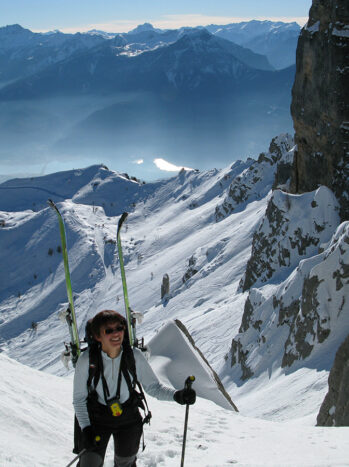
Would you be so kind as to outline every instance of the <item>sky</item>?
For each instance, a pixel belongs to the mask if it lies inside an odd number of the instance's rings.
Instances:
[[[172,29],[183,26],[193,26],[213,24],[225,24],[254,19],[260,19],[281,20],[287,22],[296,21],[303,26],[306,21],[311,4],[311,0],[218,0],[214,1],[210,0],[132,0],[128,2],[117,0],[0,0],[0,25],[19,24],[36,32],[42,32],[58,29],[64,32],[86,31],[92,29],[99,29],[110,32],[126,32],[145,22],[151,22],[155,27]]]

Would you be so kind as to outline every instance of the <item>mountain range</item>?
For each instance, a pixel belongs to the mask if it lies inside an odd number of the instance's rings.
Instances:
[[[66,59],[73,55],[89,50],[100,47],[110,45],[116,54],[126,54],[133,55],[176,42],[184,35],[203,28],[181,28],[177,30],[162,30],[153,28],[151,24],[146,23],[127,33],[118,34],[92,30],[87,33],[65,34],[58,31],[47,33],[34,33],[17,24],[0,28],[0,64],[1,68],[0,83],[6,82],[36,73],[49,65]],[[205,29],[218,38],[223,38],[234,44],[235,57],[247,60],[251,66],[263,69],[285,68],[295,64],[295,51],[300,29],[298,23],[279,23],[267,21],[253,21],[246,23],[239,23],[222,26],[209,25]],[[281,61],[285,63],[281,66],[275,65],[275,61]]]
[[[11,357],[36,368],[60,375],[67,374],[59,361],[60,350],[67,328],[56,317],[66,306],[66,293],[57,219],[47,204],[48,197],[56,201],[65,218],[75,305],[81,334],[87,319],[100,308],[122,308],[122,290],[115,238],[118,219],[122,211],[130,211],[129,219],[122,237],[131,308],[145,315],[138,331],[148,342],[159,327],[169,319],[180,319],[192,335],[196,343],[222,380],[232,399],[243,413],[274,420],[302,417],[316,413],[327,391],[327,377],[338,347],[347,334],[348,316],[344,306],[348,292],[345,265],[348,261],[348,221],[340,223],[337,201],[330,189],[323,186],[313,192],[296,195],[279,190],[288,186],[290,180],[277,178],[280,168],[291,167],[295,150],[292,137],[286,134],[274,139],[268,150],[255,159],[235,162],[224,169],[203,171],[183,170],[174,178],[146,184],[100,165],[28,179],[13,179],[0,185],[0,258],[2,266],[0,273],[0,348]],[[303,379],[301,400],[280,403],[277,396],[279,384],[294,384],[301,375]],[[169,278],[169,293],[161,299],[161,284],[165,273]],[[37,331],[33,332],[32,322],[37,323]],[[265,388],[259,393],[260,383]]]
[[[104,163],[131,172],[131,161],[140,157],[148,162],[159,155],[176,161],[179,165],[208,168],[213,156],[222,167],[230,160],[263,150],[274,135],[292,128],[289,110],[292,83],[294,78],[295,65],[276,71],[266,57],[223,37],[218,27],[210,33],[209,28],[183,28],[178,30],[160,31],[147,24],[125,34],[105,34],[98,32],[68,35],[57,32],[47,34],[33,33],[17,25],[0,28],[0,58],[2,89],[0,89],[0,135],[2,139],[1,158],[9,166],[12,161],[38,163],[48,163],[53,160],[94,160],[97,154],[103,154]],[[243,44],[247,36],[253,40],[276,31],[286,38],[290,29],[296,31],[298,27],[273,23],[256,22],[251,29],[245,24],[240,25],[240,40]],[[232,25],[221,30],[232,32]],[[140,175],[134,167],[133,174]]]

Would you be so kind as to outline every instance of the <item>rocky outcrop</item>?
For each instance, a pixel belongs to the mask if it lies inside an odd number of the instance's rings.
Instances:
[[[317,419],[317,426],[349,426],[349,334],[345,340],[339,348],[336,354],[335,360],[329,376],[329,390],[321,406]]]
[[[319,369],[330,370],[339,345],[347,335],[349,324],[348,304],[349,290],[349,222],[344,222],[338,228],[328,243],[322,245],[322,252],[300,262],[298,267],[282,282],[277,285],[251,289],[247,298],[239,333],[233,339],[230,353],[232,370],[243,380],[277,367],[296,369],[303,365],[304,360]]]
[[[348,102],[349,94],[348,79],[349,69],[347,59],[349,40],[349,2],[335,0],[313,0],[307,25],[302,29],[298,43],[296,64],[296,75],[292,93],[291,113],[293,118],[297,148],[295,155],[291,189],[293,193],[301,193],[314,190],[321,185],[326,185],[334,192],[340,203],[340,213],[342,221],[349,219],[349,109]]]
[[[188,268],[182,278],[182,282],[185,283],[193,276],[198,272],[198,269],[195,267],[197,260],[193,254],[189,259],[188,264]]]
[[[168,274],[164,274],[162,281],[161,288],[161,298],[162,300],[169,296],[170,290],[170,283],[169,276]]]
[[[278,279],[298,266],[300,260],[317,254],[322,244],[329,241],[339,223],[339,219],[336,210],[338,204],[332,192],[327,188],[323,186],[316,191],[301,195],[293,195],[277,190],[273,193],[266,210],[266,214],[254,235],[253,239],[251,256],[247,264],[245,274],[240,283],[240,290],[245,291],[255,285],[260,285],[272,279]]]
[[[215,216],[217,222],[225,218],[234,212],[242,211],[246,206],[250,202],[264,198],[272,188],[278,187],[283,188],[288,187],[291,175],[291,168],[293,161],[293,150],[294,142],[292,137],[288,134],[283,134],[272,139],[268,153],[261,153],[257,161],[250,159],[249,167],[245,168],[239,175],[234,178],[229,188],[227,195],[221,204],[216,207]]]

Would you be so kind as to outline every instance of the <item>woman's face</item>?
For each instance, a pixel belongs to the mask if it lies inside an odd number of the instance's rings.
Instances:
[[[124,337],[124,325],[117,321],[115,322],[111,322],[107,324],[101,326],[100,331],[100,335],[94,338],[101,343],[102,350],[107,353],[109,357],[113,358],[117,357],[120,353],[122,344]]]

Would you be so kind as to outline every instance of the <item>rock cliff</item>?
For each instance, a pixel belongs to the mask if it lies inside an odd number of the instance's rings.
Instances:
[[[295,142],[298,148],[295,154],[291,189],[293,193],[302,193],[316,189],[320,185],[326,185],[334,192],[340,203],[340,213],[342,221],[349,219],[349,160],[348,151],[349,131],[348,76],[349,72],[348,61],[349,27],[349,2],[334,0],[313,0],[308,22],[302,30],[298,41],[296,63],[296,75],[292,93],[291,111],[295,130]]]
[[[240,287],[244,292],[254,286],[258,286],[271,280],[279,280],[292,272],[301,260],[318,253],[322,244],[328,242],[337,228],[339,221],[337,212],[338,204],[333,194],[327,187],[321,186],[318,190],[300,195],[292,195],[276,189],[270,199],[263,219],[253,238],[251,257],[247,263],[246,272],[240,283]]]
[[[349,334],[345,340],[339,348],[336,354],[335,360],[329,376],[329,390],[321,407],[317,420],[317,426],[349,426]]]
[[[272,139],[268,152],[260,154],[258,160],[254,160],[250,158],[247,161],[248,166],[235,177],[232,181],[226,196],[221,204],[216,207],[215,216],[217,222],[225,218],[234,212],[239,212],[245,209],[248,203],[264,198],[269,192],[273,188],[277,187],[287,189],[290,182],[292,162],[293,164],[294,143],[293,138],[288,134],[282,134]]]
[[[342,342],[346,337],[349,324],[348,304],[349,276],[349,222],[344,222],[338,228],[322,252],[300,262],[298,267],[281,283],[260,288],[250,288],[239,332],[233,339],[230,355],[234,374],[243,380],[256,376],[273,368],[287,368],[293,371],[305,364],[321,369],[330,370],[338,347],[338,342]],[[306,208],[303,216],[307,216]]]

